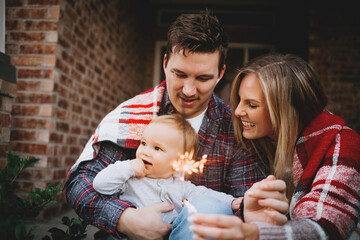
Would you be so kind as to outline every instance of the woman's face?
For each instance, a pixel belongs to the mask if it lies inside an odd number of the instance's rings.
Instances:
[[[241,119],[243,131],[243,137],[247,139],[257,139],[267,137],[275,141],[275,137],[270,118],[269,112],[264,93],[261,86],[258,78],[255,73],[250,73],[245,76],[242,80],[240,84],[239,93],[240,102],[235,110],[235,115]]]

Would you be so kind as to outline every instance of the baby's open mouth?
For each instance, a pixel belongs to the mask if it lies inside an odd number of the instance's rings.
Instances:
[[[151,165],[153,164],[145,160],[143,160],[144,164],[147,165]]]

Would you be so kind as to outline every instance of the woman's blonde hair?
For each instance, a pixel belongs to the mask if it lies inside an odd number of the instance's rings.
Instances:
[[[189,152],[192,150],[196,151],[197,146],[198,142],[198,138],[197,134],[188,121],[179,114],[172,114],[170,115],[162,115],[157,117],[153,119],[150,123],[166,124],[173,127],[181,133],[183,134],[184,152]],[[181,141],[180,138],[179,141]]]
[[[275,146],[269,138],[265,138],[249,140],[252,146],[261,159],[267,158],[271,172],[278,178],[285,180],[288,183],[292,183],[292,167],[295,145],[302,129],[323,110],[327,103],[327,99],[324,93],[321,85],[312,67],[300,57],[290,54],[271,53],[256,58],[240,69],[233,82],[231,94],[231,102],[235,135],[236,139],[245,146],[242,134],[243,129],[241,119],[237,118],[234,113],[240,101],[239,94],[240,83],[245,76],[250,73],[255,73],[259,80],[266,99],[274,132],[277,137],[277,142]]]

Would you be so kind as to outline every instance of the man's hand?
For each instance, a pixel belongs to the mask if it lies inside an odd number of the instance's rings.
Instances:
[[[146,176],[147,172],[144,162],[140,159],[132,159],[134,160],[130,160],[130,164],[132,169],[134,172],[136,177],[141,178]]]
[[[146,207],[137,209],[133,208],[127,208],[122,214],[117,225],[117,230],[127,235],[131,239],[162,239],[162,237],[166,235],[167,232],[171,230],[172,226],[171,224],[166,224],[161,217],[161,213],[170,211],[174,209],[174,206],[167,202],[163,202]]]

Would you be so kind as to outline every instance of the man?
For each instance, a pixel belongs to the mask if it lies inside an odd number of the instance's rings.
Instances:
[[[93,190],[92,182],[96,174],[108,165],[118,160],[130,159],[134,158],[142,131],[154,116],[175,113],[182,113],[198,133],[200,143],[194,158],[199,159],[202,155],[207,154],[207,162],[202,174],[196,175],[191,175],[190,180],[197,185],[201,185],[239,197],[254,183],[264,178],[267,174],[265,165],[235,143],[230,107],[213,93],[214,88],[223,76],[225,69],[225,61],[228,43],[223,28],[216,17],[206,11],[199,14],[188,14],[179,16],[169,29],[167,50],[163,62],[166,80],[154,88],[123,103],[105,117],[88,143],[79,159],[70,172],[65,186],[68,203],[73,206],[78,214],[99,228],[119,237],[122,233],[133,239],[154,239],[161,238],[171,229],[171,225],[163,222],[160,213],[172,210],[173,206],[166,202],[139,209],[135,209],[129,202],[120,200],[116,197],[100,195]]]

